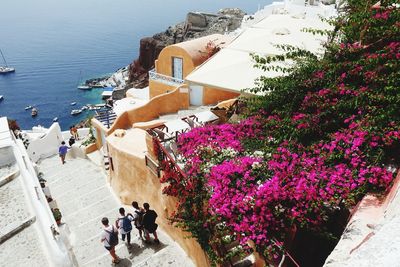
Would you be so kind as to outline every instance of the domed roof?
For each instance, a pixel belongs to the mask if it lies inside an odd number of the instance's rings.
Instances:
[[[171,47],[178,47],[182,49],[191,56],[193,62],[196,66],[202,64],[208,57],[207,46],[211,41],[215,45],[221,48],[225,47],[230,44],[233,39],[234,38],[229,36],[220,34],[214,34],[210,35],[191,40],[171,45]]]

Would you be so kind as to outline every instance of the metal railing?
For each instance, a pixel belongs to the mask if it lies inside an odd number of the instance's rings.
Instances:
[[[112,110],[105,110],[101,111],[97,111],[95,117],[98,121],[99,121],[109,129],[114,122],[116,120],[117,116]]]
[[[151,129],[148,129],[147,132],[151,137],[152,135],[153,145],[154,145],[159,148],[158,149],[158,155],[154,155],[158,158],[158,164],[161,171],[163,167],[163,165],[162,167],[164,161],[170,164],[171,168],[172,168],[184,178],[188,178],[187,177],[185,173],[179,166],[172,155],[168,152],[164,145],[165,145],[165,142],[160,140],[159,136]]]
[[[180,85],[184,83],[184,80],[177,78],[161,74],[156,72],[155,69],[153,69],[149,71],[149,80],[157,81],[158,82],[168,85],[172,86],[176,86]]]
[[[146,165],[150,170],[153,174],[157,176],[157,178],[160,178],[160,168],[158,164],[154,161],[147,155],[145,155],[145,161]]]

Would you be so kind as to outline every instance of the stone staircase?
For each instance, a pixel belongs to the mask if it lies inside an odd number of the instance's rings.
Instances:
[[[101,217],[108,217],[111,223],[116,221],[118,214],[118,210],[121,205],[106,182],[106,178],[101,167],[94,164],[90,160],[79,158],[71,159],[67,158],[66,164],[62,165],[58,156],[54,156],[40,162],[39,168],[43,174],[51,193],[63,215],[62,221],[64,225],[60,228],[68,234],[72,248],[79,266],[111,266],[111,257],[100,242],[100,236],[102,232]],[[186,255],[182,249],[163,232],[158,231],[161,244],[144,244],[139,238],[137,230],[133,228],[132,235],[132,247],[128,248],[121,240],[116,249],[117,255],[123,260],[116,266],[194,266],[192,262]],[[132,212],[131,207],[125,207],[128,212]]]

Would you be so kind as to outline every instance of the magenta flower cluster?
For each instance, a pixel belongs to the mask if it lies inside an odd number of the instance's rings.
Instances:
[[[267,255],[277,243],[282,244],[292,228],[305,226],[310,229],[317,229],[338,209],[355,205],[366,193],[386,191],[390,186],[394,177],[393,169],[386,164],[392,160],[389,151],[394,148],[400,148],[400,119],[396,99],[397,93],[391,85],[396,76],[387,74],[393,72],[400,57],[400,42],[390,41],[386,45],[373,49],[361,43],[339,43],[333,65],[317,64],[316,71],[307,77],[300,77],[298,85],[303,90],[295,109],[270,110],[269,106],[255,116],[247,118],[236,124],[213,125],[194,129],[178,137],[178,149],[184,160],[186,177],[176,176],[172,166],[166,166],[161,182],[169,182],[166,193],[177,198],[178,202],[175,221],[185,225],[184,229],[192,232],[198,239],[204,227],[209,235],[207,243],[220,242],[220,236],[231,235],[245,246],[250,240],[255,243],[257,250]],[[393,13],[384,10],[373,14],[375,20],[386,21]],[[218,233],[218,229],[223,229],[223,233]]]

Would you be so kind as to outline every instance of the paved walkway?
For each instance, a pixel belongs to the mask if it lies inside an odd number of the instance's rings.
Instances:
[[[64,231],[70,231],[70,241],[79,266],[111,266],[111,257],[100,242],[100,236],[102,232],[101,217],[108,217],[113,223],[118,215],[118,210],[121,205],[106,182],[106,177],[100,168],[88,160],[80,158],[68,159],[66,164],[62,165],[58,156],[54,156],[42,161],[39,166],[40,170],[44,175],[53,197],[56,201],[63,215]],[[135,244],[129,250],[121,240],[116,250],[119,257],[123,259],[117,266],[194,266],[192,262],[178,245],[162,232],[158,231],[161,244],[155,244],[145,245],[139,238],[137,231],[134,228],[131,242]],[[129,207],[127,212],[133,212]]]
[[[0,266],[48,266],[48,262],[35,225],[36,218],[29,204],[29,200],[26,196],[22,176],[17,173],[15,178],[6,183],[2,178],[18,171],[18,166],[14,164],[6,167],[0,167],[0,179],[3,184],[0,187],[0,248]],[[0,149],[1,154],[5,152]],[[17,253],[22,251],[25,253]]]

